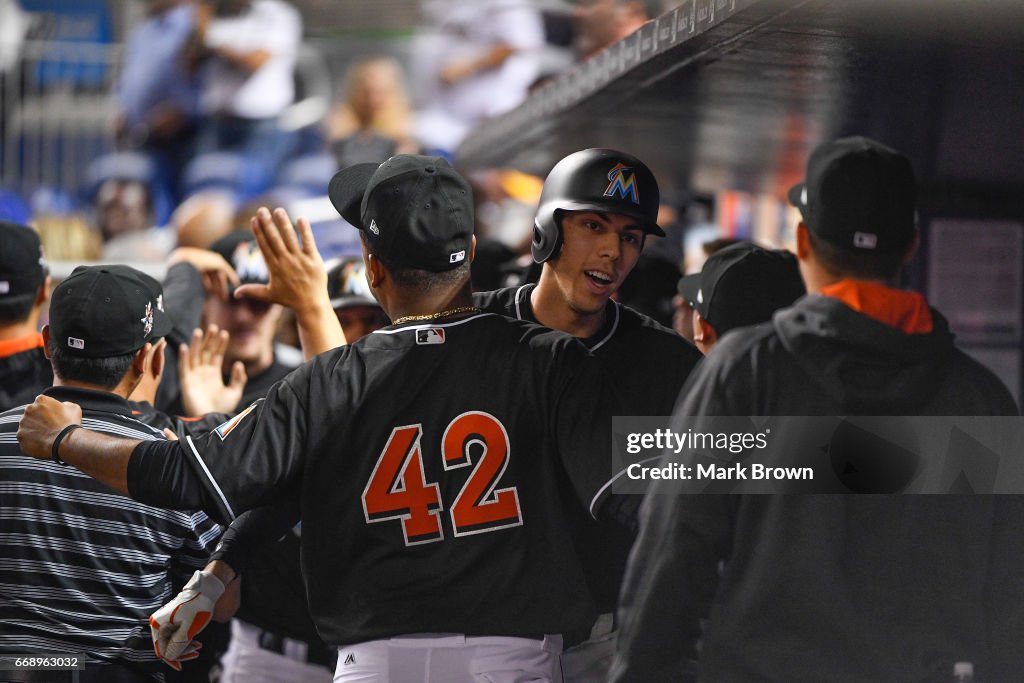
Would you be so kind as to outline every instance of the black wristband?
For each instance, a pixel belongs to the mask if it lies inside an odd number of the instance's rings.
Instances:
[[[62,441],[73,431],[82,427],[82,424],[70,424],[60,431],[54,441],[51,450],[51,456],[53,461],[61,465],[66,465],[68,464],[59,457],[59,447]]]

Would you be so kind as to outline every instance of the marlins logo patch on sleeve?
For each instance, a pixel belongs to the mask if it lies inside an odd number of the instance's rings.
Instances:
[[[258,403],[253,403],[246,409],[217,427],[214,431],[219,437],[223,441],[248,414],[253,411],[257,404]]]

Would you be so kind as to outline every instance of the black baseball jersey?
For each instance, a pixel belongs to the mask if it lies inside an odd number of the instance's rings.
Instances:
[[[670,415],[684,382],[702,356],[692,344],[647,316],[610,299],[606,305],[606,321],[593,336],[581,340],[599,361],[600,371],[611,379],[609,384],[617,395],[618,415]],[[599,522],[579,516],[575,522],[574,538],[586,572],[588,583],[601,612],[613,612],[634,536],[618,523],[606,519]],[[522,320],[537,322],[530,299],[535,283],[474,294],[474,302],[485,310]],[[595,462],[595,466],[604,467],[606,462]]]
[[[202,438],[170,446],[139,445],[129,463],[128,482],[132,496],[157,504],[204,508],[222,519],[299,494],[301,500],[302,560],[311,612],[324,641],[337,645],[417,632],[536,636],[590,627],[594,614],[565,515],[567,500],[589,507],[609,473],[611,396],[585,348],[568,335],[493,314],[479,314],[450,323],[391,326],[317,357],[284,379],[261,401]]]
[[[612,377],[611,383],[619,397],[619,415],[670,415],[683,385],[690,373],[703,356],[693,345],[672,330],[661,325],[651,318],[613,300],[606,303],[606,322],[593,336],[580,340],[599,360],[603,372]],[[537,323],[529,297],[537,285],[531,284],[474,294],[474,303],[484,310],[531,322]]]

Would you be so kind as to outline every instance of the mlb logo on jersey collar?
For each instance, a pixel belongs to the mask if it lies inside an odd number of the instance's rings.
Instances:
[[[419,345],[424,345],[443,344],[445,341],[445,330],[442,328],[426,328],[416,330],[416,343]]]

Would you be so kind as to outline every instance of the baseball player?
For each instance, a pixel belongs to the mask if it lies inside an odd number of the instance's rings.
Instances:
[[[0,414],[0,479],[4,541],[0,548],[0,603],[4,624],[0,632],[0,654],[78,653],[85,670],[74,672],[74,679],[92,683],[153,681],[159,665],[148,645],[146,618],[172,591],[172,576],[178,568],[201,568],[221,531],[205,514],[172,512],[127,501],[58,459],[36,462],[20,456],[14,436],[23,407]],[[45,391],[83,412],[90,427],[115,438],[162,439],[160,431],[133,419],[127,397],[154,365],[162,363],[164,338],[173,326],[163,309],[161,288],[155,280],[127,266],[80,266],[54,290],[49,323],[43,330],[46,351],[54,369],[55,385]],[[72,680],[70,672],[0,672],[1,680]]]
[[[532,252],[535,262],[543,264],[539,282],[475,295],[474,300],[482,309],[537,323],[575,335],[599,359],[602,372],[612,378],[622,415],[669,415],[684,383],[701,356],[693,345],[652,319],[611,299],[637,263],[647,235],[665,236],[658,224],[659,189],[651,170],[634,156],[612,149],[584,149],[559,160],[545,181],[533,231]],[[563,664],[566,681],[603,679],[613,655],[614,632],[612,618],[633,537],[617,523],[580,519],[576,536],[590,585],[602,615],[584,643],[567,651]]]
[[[294,499],[302,526],[302,564],[312,616],[324,641],[339,648],[335,681],[480,681],[490,677],[559,680],[560,633],[588,628],[595,616],[565,516],[566,500],[576,496],[596,514],[611,514],[615,507],[595,498],[607,479],[594,454],[608,451],[609,432],[593,428],[615,412],[593,357],[570,336],[473,307],[469,283],[473,222],[471,188],[443,159],[400,154],[381,165],[361,165],[341,171],[331,182],[329,194],[342,215],[360,227],[369,285],[394,324],[315,358],[274,387],[267,397],[205,437],[158,447],[113,439],[79,428],[76,408],[44,398],[29,408],[19,434],[23,449],[37,458],[49,457],[60,431],[59,456],[123,493],[163,506],[205,509],[225,522],[246,509]],[[179,609],[182,620],[156,633],[166,659],[179,657],[209,610]],[[208,606],[227,578],[210,570],[189,586],[191,605]]]
[[[683,277],[678,284],[678,292],[688,303],[690,310],[686,324],[690,326],[695,345],[706,356],[722,335],[734,329],[769,322],[775,311],[789,306],[806,293],[795,256],[786,250],[768,250],[748,241],[741,241],[716,251],[709,256],[700,272]]]
[[[1023,498],[1013,495],[662,495],[669,487],[658,481],[645,501],[641,529],[623,588],[619,615],[623,625],[611,681],[622,683],[682,680],[689,659],[698,659],[697,681],[759,680],[853,682],[954,680],[955,662],[976,662],[981,680],[1018,681],[1024,671],[1024,590],[1020,536]],[[920,294],[892,287],[899,270],[916,249],[915,180],[909,159],[876,141],[854,136],[822,144],[810,155],[805,181],[791,188],[789,199],[803,214],[797,229],[797,258],[809,295],[774,316],[771,323],[724,337],[696,372],[675,414],[682,416],[851,415],[1018,415],[1013,398],[996,376],[954,346],[947,322]]]
[[[32,228],[0,219],[0,410],[6,410],[30,401],[52,383],[52,369],[44,353],[42,338],[39,332],[39,319],[49,298],[51,285],[47,266],[38,234]]]

